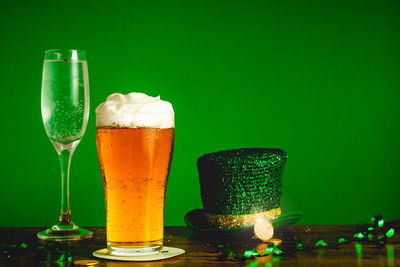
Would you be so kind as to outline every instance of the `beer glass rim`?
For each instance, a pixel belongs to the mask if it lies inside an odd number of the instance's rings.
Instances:
[[[86,51],[82,50],[68,49],[48,49],[50,50],[45,50],[45,60],[74,60],[85,61],[86,59]]]

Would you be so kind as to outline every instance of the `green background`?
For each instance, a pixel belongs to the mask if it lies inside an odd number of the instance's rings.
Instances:
[[[140,91],[172,102],[176,113],[176,142],[167,193],[165,225],[184,225],[183,217],[186,212],[201,206],[196,160],[204,153],[239,147],[271,147],[284,149],[289,156],[284,175],[282,205],[283,213],[300,211],[305,214],[299,224],[351,224],[367,221],[371,215],[381,214],[388,220],[400,217],[399,171],[400,129],[399,111],[400,1],[117,1],[0,1],[0,79],[1,93],[0,116],[1,123],[0,184],[0,226],[48,226],[56,222],[59,214],[60,188],[59,165],[56,152],[45,134],[41,118],[40,101],[41,79],[44,50],[56,48],[86,49],[88,57],[91,108],[88,128],[72,159],[71,178],[71,204],[73,221],[82,226],[105,226],[104,198],[95,145],[95,109],[110,93]]]

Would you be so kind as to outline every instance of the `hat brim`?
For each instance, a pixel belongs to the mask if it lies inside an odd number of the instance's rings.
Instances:
[[[204,210],[200,209],[196,209],[191,211],[186,214],[184,218],[187,225],[190,229],[196,232],[209,233],[239,233],[247,231],[255,225],[248,225],[240,227],[226,229],[214,228],[209,225],[206,219]],[[272,224],[275,229],[279,228],[283,228],[292,225],[298,221],[302,218],[302,213],[297,212],[278,216],[270,220],[269,220]]]

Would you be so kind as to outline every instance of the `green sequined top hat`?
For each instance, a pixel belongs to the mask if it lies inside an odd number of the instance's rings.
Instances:
[[[204,210],[194,210],[185,215],[185,220],[189,227],[195,230],[199,230],[203,228],[225,230],[243,227],[247,227],[255,223],[255,219],[260,218],[269,219],[280,215],[280,201],[282,181],[282,174],[287,159],[287,155],[283,150],[277,149],[256,148],[240,149],[222,151],[206,154],[200,157],[197,162],[199,174],[201,190],[201,194]]]

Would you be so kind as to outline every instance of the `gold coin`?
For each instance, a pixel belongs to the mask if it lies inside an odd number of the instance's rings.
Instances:
[[[256,236],[263,241],[267,241],[273,237],[274,233],[274,229],[272,225],[269,221],[261,219],[258,219],[255,224],[254,227],[254,231]]]
[[[98,265],[99,263],[99,261],[95,260],[77,260],[73,262],[76,265],[87,266],[91,266]]]

